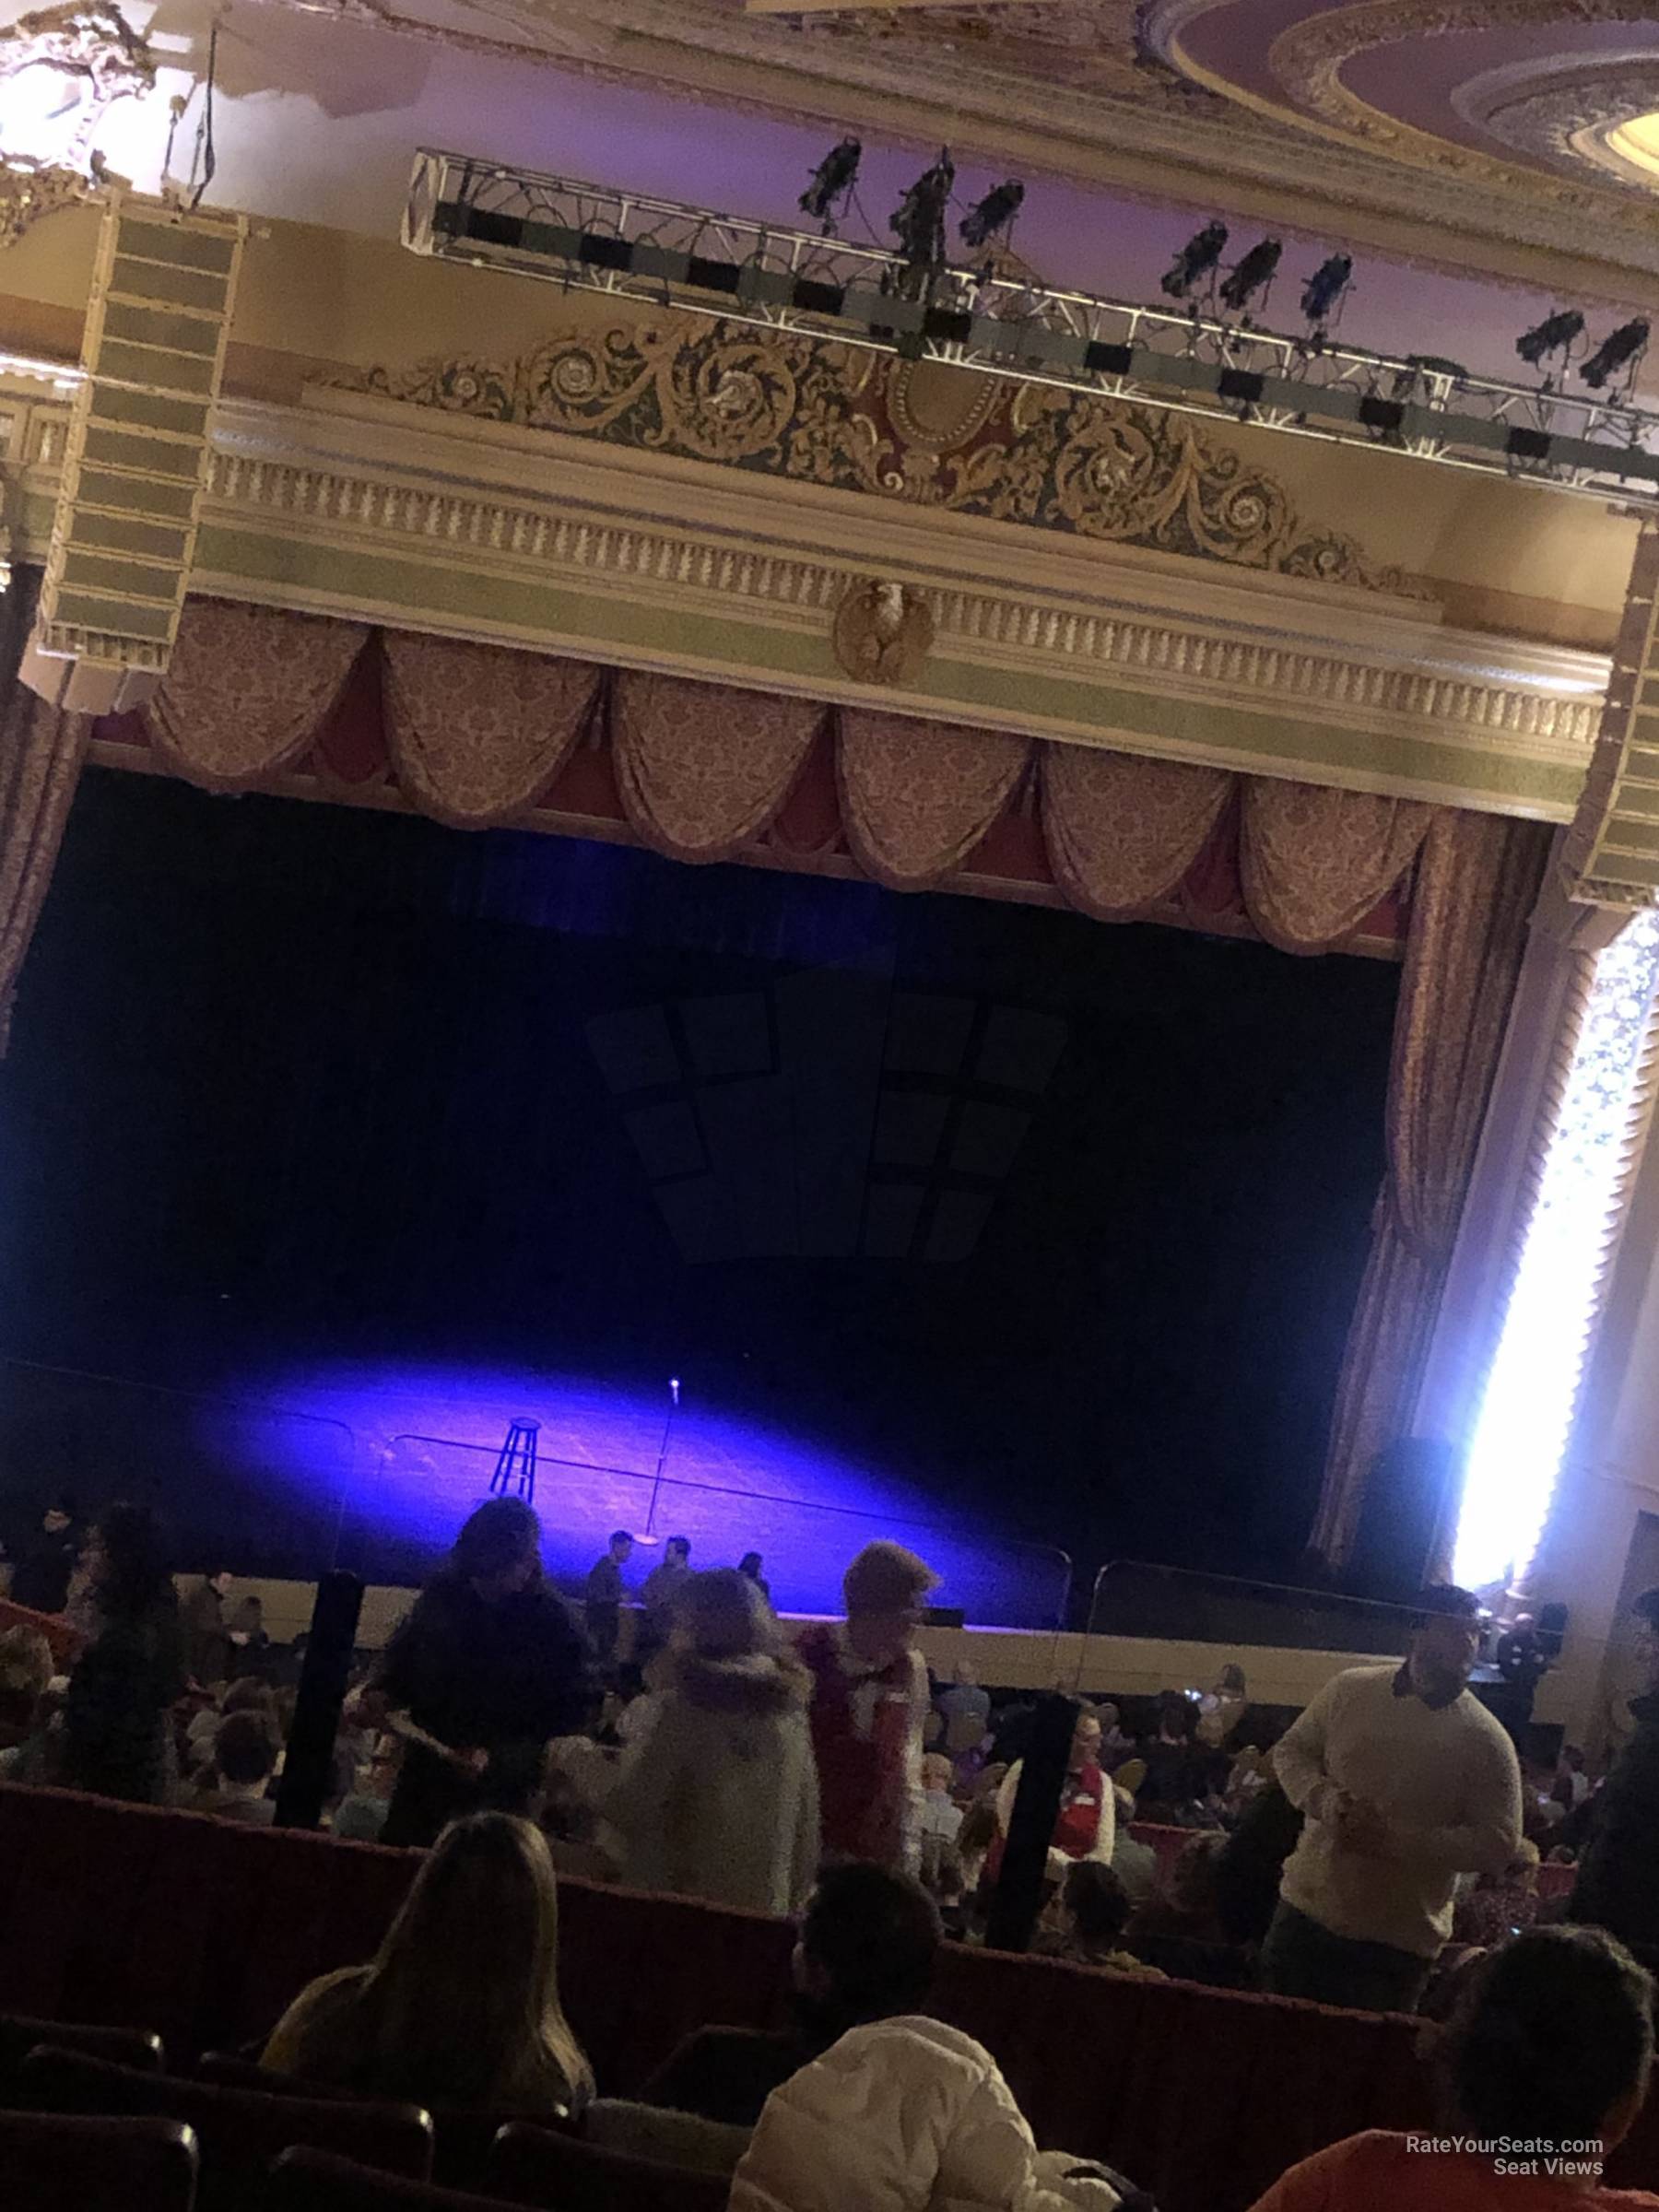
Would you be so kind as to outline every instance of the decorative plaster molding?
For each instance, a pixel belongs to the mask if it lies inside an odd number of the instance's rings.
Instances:
[[[473,357],[372,369],[337,380],[339,387],[383,395],[416,406],[569,434],[1009,523],[1397,594],[1408,589],[1397,572],[1376,571],[1351,536],[1305,524],[1280,482],[1185,418],[1147,407],[951,371],[963,398],[957,431],[915,438],[914,370],[857,348],[736,325],[669,320],[557,333],[530,353],[503,363]]]
[[[1430,608],[1382,594],[997,524],[551,433],[421,416],[397,402],[323,393],[300,409],[222,400],[216,419],[194,588],[224,595],[853,701],[876,697],[927,718],[976,717],[1040,735],[1555,818],[1570,815],[1598,725],[1606,657],[1445,629]],[[872,574],[903,585],[932,617],[933,647],[920,669],[879,688],[843,673],[830,647],[837,608]],[[62,447],[63,402],[0,393],[0,443],[19,558],[39,558]]]

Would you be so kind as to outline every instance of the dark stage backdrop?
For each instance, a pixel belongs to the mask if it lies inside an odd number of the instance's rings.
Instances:
[[[465,1374],[553,1368],[655,1394],[672,1372],[694,1402],[811,1441],[916,1512],[1071,1550],[1084,1584],[1104,1558],[1138,1558],[1276,1576],[1293,1571],[1315,1502],[1326,1425],[1377,1186],[1395,970],[1042,910],[747,870],[688,868],[631,850],[501,832],[467,838],[418,819],[260,798],[213,799],[170,782],[92,771],[78,796],[0,1077],[0,1348],[11,1357],[194,1390],[245,1392],[338,1361]],[[185,1469],[151,1467],[179,1525],[235,1529],[244,1569],[303,1570],[332,1539],[326,1507],[197,1454]],[[0,1471],[15,1508],[52,1478],[40,1425]],[[133,1487],[130,1432],[112,1418],[107,1488]]]

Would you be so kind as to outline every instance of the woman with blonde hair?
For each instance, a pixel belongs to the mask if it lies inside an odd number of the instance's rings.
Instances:
[[[594,2094],[592,2068],[564,2014],[557,1989],[558,1897],[553,1864],[543,1834],[523,1818],[484,1811],[451,1824],[426,1859],[374,1961],[324,1976],[307,1988],[284,2015],[264,2052],[262,2064],[273,2072],[365,2094],[436,2105],[537,2115],[578,2112]]]

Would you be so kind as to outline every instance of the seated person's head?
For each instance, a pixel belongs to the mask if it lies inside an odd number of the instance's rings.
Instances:
[[[927,1752],[920,1762],[922,1782],[924,1791],[948,1794],[954,1775],[954,1767],[949,1758],[938,1752]]]
[[[802,2011],[814,2029],[838,2036],[853,2026],[921,2011],[928,1997],[941,1936],[939,1915],[932,1898],[914,1878],[872,1865],[854,1864],[825,1869],[808,1903],[794,1956],[794,1979]]]
[[[220,1724],[215,1739],[214,1764],[223,1783],[242,1788],[264,1787],[275,1771],[277,1745],[271,1724],[257,1712],[245,1711],[229,1715]]]
[[[1169,1887],[1170,1902],[1182,1913],[1197,1918],[1214,1912],[1217,1896],[1217,1860],[1227,1840],[1223,1834],[1208,1831],[1194,1835],[1182,1848],[1171,1872]]]
[[[1114,1948],[1132,1912],[1131,1900],[1119,1876],[1105,1861],[1081,1860],[1069,1866],[1055,1898],[1054,1920],[1063,1934],[1095,1950]]]
[[[1472,1973],[1438,2053],[1443,2103],[1455,2129],[1482,2138],[1510,2136],[1579,2145],[1596,2139],[1608,2150],[1626,2135],[1645,2098],[1653,2051],[1651,1978],[1616,1940],[1598,1928],[1560,1926],[1529,1931],[1485,1956]]]
[[[277,1712],[276,1694],[269,1685],[253,1677],[241,1677],[229,1685],[224,1692],[220,1704],[221,1712],[227,1717],[239,1713],[253,1713],[265,1718],[272,1726],[276,1727]]]
[[[0,1748],[24,1741],[35,1726],[41,1702],[54,1672],[51,1646],[40,1631],[20,1623],[0,1633]]]

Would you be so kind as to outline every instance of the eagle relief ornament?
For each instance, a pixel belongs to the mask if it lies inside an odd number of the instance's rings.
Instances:
[[[934,641],[933,613],[921,594],[906,584],[863,579],[853,583],[841,601],[834,618],[832,638],[837,659],[847,675],[859,681],[886,686],[906,685],[914,680]]]

